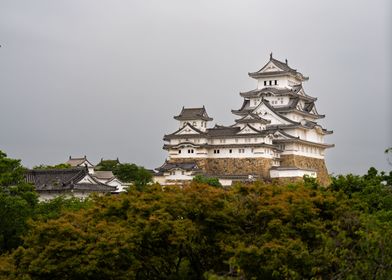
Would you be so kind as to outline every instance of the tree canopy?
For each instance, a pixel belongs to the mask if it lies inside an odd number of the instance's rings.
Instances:
[[[332,184],[327,188],[319,186],[314,178],[304,178],[303,182],[284,184],[255,182],[251,184],[237,184],[227,189],[208,183],[204,177],[200,177],[184,187],[152,185],[145,183],[143,188],[133,188],[127,193],[116,195],[92,196],[85,200],[59,197],[50,201],[39,202],[33,187],[23,181],[23,168],[18,160],[8,158],[4,152],[0,153],[0,279],[231,279],[389,279],[392,274],[392,173],[379,172],[373,167],[364,176],[350,175],[332,177]],[[123,164],[125,174],[138,171],[137,166]]]
[[[339,176],[334,178],[330,188],[319,187],[313,179],[308,179],[303,183],[280,185],[257,182],[252,184],[238,184],[229,189],[218,188],[195,182],[183,188],[154,185],[147,186],[141,191],[134,189],[123,195],[93,197],[86,205],[74,204],[51,216],[42,215],[31,222],[29,231],[22,246],[0,259],[0,274],[9,279],[200,279],[377,279],[388,279],[392,272],[392,197],[391,186],[385,183],[389,176],[371,169],[365,176]]]
[[[121,181],[126,182],[130,182],[134,183],[138,187],[143,187],[148,183],[152,181],[152,173],[147,170],[143,167],[135,165],[137,164],[125,163],[121,163],[117,160],[103,160],[96,166],[96,170],[112,171],[114,175],[116,175]]]

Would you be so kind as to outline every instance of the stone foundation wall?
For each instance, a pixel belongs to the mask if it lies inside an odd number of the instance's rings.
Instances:
[[[263,179],[270,179],[269,171],[271,167],[272,160],[265,158],[240,158],[242,159],[234,158],[219,158],[197,159],[180,159],[171,159],[170,162],[176,163],[193,161],[206,173],[213,176],[226,175],[251,175],[249,174],[257,175]]]
[[[242,159],[227,158],[223,159],[215,158],[213,159],[208,159],[207,166],[207,172],[212,175],[247,175],[251,174],[258,175],[260,178],[267,179],[270,177],[269,172],[271,165],[271,159],[261,158],[240,158]]]
[[[227,175],[258,175],[260,179],[270,180],[270,176],[269,172],[273,160],[264,158],[222,158],[194,159],[178,159],[172,159],[169,161],[173,163],[186,162],[196,162],[199,168],[204,172],[212,176]],[[295,155],[281,155],[281,166],[288,167],[295,167],[307,169],[313,169],[317,171],[317,179],[321,184],[326,186],[330,184],[330,180],[324,159],[319,159]],[[301,180],[301,178],[292,178],[295,180]],[[285,181],[283,177],[281,181]]]
[[[331,180],[330,179],[324,159],[319,159],[296,155],[281,155],[281,166],[288,167],[295,167],[307,169],[313,169],[317,171],[317,178],[318,180],[321,184],[326,186],[330,184]]]

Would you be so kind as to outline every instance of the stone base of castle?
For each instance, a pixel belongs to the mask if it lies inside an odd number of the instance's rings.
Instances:
[[[222,177],[239,176],[245,176],[252,175],[262,180],[270,180],[270,169],[272,166],[272,160],[265,158],[244,158],[240,159],[224,158],[217,158],[199,159],[195,158],[189,159],[170,159],[169,162],[172,163],[196,162],[196,163],[202,172],[210,176]],[[281,166],[288,167],[293,167],[307,169],[312,169],[317,171],[317,179],[321,184],[326,186],[330,184],[330,180],[324,159],[318,159],[309,157],[294,155],[281,155]],[[280,178],[276,180],[284,182],[303,179],[298,177],[298,178]]]
[[[294,167],[306,169],[311,169],[316,170],[317,174],[317,179],[319,183],[325,186],[328,186],[331,182],[324,159],[320,159],[302,156],[296,155],[281,155],[281,166],[288,167]]]
[[[240,159],[226,158],[211,158],[207,159],[193,159],[190,161],[196,162],[199,168],[205,173],[212,176],[239,176],[243,175],[246,176],[250,175],[254,175],[259,178],[264,179],[269,179],[269,171],[271,167],[271,159],[261,158],[244,158]],[[171,159],[169,162],[173,163],[188,162],[191,160],[187,159]]]

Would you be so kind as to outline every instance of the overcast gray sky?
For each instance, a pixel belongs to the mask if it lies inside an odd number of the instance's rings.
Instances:
[[[392,34],[391,1],[375,0],[317,1],[311,0],[293,1],[165,0],[122,1],[74,0],[59,1],[49,0],[0,0],[0,148],[13,158],[21,158],[26,166],[64,162],[70,156],[87,155],[94,163],[102,158],[118,158],[124,162],[134,162],[149,168],[159,167],[164,161],[166,154],[162,149],[162,136],[177,129],[177,123],[172,117],[179,113],[182,106],[205,106],[214,123],[231,124],[234,118],[230,110],[239,108],[242,102],[238,92],[254,89],[257,83],[246,75],[266,64],[271,50],[277,59],[288,59],[290,65],[311,78],[304,86],[308,94],[318,97],[317,107],[320,114],[327,114],[322,124],[335,133],[326,140],[337,145],[327,152],[327,162],[330,173],[363,173],[371,166],[390,171],[384,151],[392,143],[391,38]]]

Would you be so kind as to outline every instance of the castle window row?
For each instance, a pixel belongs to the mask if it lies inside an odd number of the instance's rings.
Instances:
[[[216,154],[228,153],[231,154],[237,153],[240,154],[244,154],[248,152],[249,152],[253,154],[259,153],[257,154],[271,155],[275,158],[279,158],[280,154],[268,148],[257,149],[253,148],[241,148],[235,149],[229,148],[231,149],[214,149],[210,151],[211,153]],[[177,153],[180,154],[185,153],[189,154],[193,154],[195,153],[195,149],[183,149],[185,150],[179,149]]]
[[[274,85],[278,85],[278,80],[268,80],[270,81],[265,80],[264,82],[264,86],[271,85],[269,86]]]
[[[279,103],[282,104],[283,104],[283,99],[284,98],[280,97],[276,100],[271,100],[271,104],[275,105]]]
[[[264,142],[267,144],[271,144],[272,140],[268,138],[261,137],[259,138],[242,138],[222,139],[213,139],[209,140],[209,143],[212,144],[217,143],[215,142],[222,144],[229,143],[249,143],[253,142],[256,143],[260,143]],[[199,141],[204,139],[201,139],[197,138],[193,139],[189,139],[187,138],[185,139],[171,140],[171,144],[178,144],[184,142],[199,143],[204,142],[207,140],[203,141]]]

